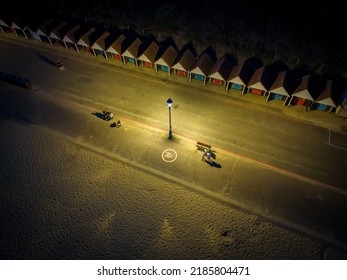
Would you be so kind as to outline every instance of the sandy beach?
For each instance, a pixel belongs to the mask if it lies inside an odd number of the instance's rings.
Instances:
[[[347,259],[347,254],[319,241],[262,220],[251,214],[222,204],[202,195],[186,189],[182,186],[155,176],[128,164],[108,158],[94,151],[86,149],[43,128],[2,118],[0,125],[0,142],[1,226],[0,259],[125,259],[129,260],[154,259],[288,259]]]

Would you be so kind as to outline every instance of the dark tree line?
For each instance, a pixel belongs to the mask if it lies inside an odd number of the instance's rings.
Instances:
[[[138,33],[147,32],[171,34],[177,34],[190,41],[194,41],[203,46],[208,46],[212,44],[221,44],[229,52],[247,55],[256,55],[268,62],[279,59],[286,63],[291,67],[305,65],[317,72],[328,72],[347,77],[347,46],[344,39],[344,18],[342,4],[333,5],[327,2],[320,4],[305,5],[291,1],[286,2],[280,1],[275,2],[266,0],[258,1],[244,0],[240,1],[226,0],[213,1],[183,0],[108,0],[104,1],[96,0],[4,0],[9,12],[40,14],[56,11],[67,14],[85,17],[90,20],[98,20],[106,24],[115,24],[122,27],[133,27]]]

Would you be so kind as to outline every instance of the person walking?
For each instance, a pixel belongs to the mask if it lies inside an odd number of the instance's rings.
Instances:
[[[202,159],[200,160],[204,161],[204,158],[206,155],[205,151],[200,152],[202,153]]]
[[[206,153],[207,161],[210,162],[211,162],[212,153],[211,152],[207,152],[209,153]]]
[[[65,69],[63,65],[60,61],[57,61],[57,65],[60,70],[64,70]]]
[[[212,148],[209,147],[205,148],[202,152],[202,160],[204,160],[205,156],[207,156],[208,153],[211,153],[211,149]]]

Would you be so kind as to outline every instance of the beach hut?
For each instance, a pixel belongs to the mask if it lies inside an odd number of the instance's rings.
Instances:
[[[47,17],[49,16],[45,17],[45,20],[42,19],[42,15],[41,17],[30,16],[30,18],[28,17],[26,25],[25,23],[24,31],[26,35],[27,33],[27,37],[30,38],[37,40],[38,40],[41,42],[42,42],[40,36],[37,32],[38,28],[42,23],[42,22],[46,22],[46,21],[51,18]]]
[[[276,79],[279,73],[283,72],[281,71],[289,70],[288,66],[280,61],[276,61],[272,63],[258,68],[254,71],[250,80],[247,86],[248,88],[248,92],[258,95],[267,96],[269,92],[269,91]]]
[[[271,87],[267,96],[266,101],[272,100],[276,100],[283,101],[283,106],[285,106],[290,97],[294,90],[295,86],[294,81],[292,76],[291,76],[289,71],[284,70],[277,75],[277,77]]]
[[[75,49],[78,53],[79,51],[79,47],[78,49],[77,43],[79,39],[78,35],[78,31],[81,29],[81,25],[79,24],[75,24],[70,30],[66,32],[62,40],[67,50],[68,49],[72,48]]]
[[[325,82],[325,87],[321,94],[316,98],[312,104],[311,103],[310,109],[314,109],[319,110],[332,112],[333,110],[337,108],[337,104],[333,89],[333,84],[332,80],[329,80]]]
[[[248,86],[250,83],[254,84],[263,74],[264,68],[262,70],[261,68],[263,65],[262,61],[258,58],[253,56],[254,57],[248,58],[245,62],[244,69],[242,70],[246,70],[244,72],[247,77],[246,80],[248,81],[247,83],[247,87],[242,93],[242,95],[246,93],[248,91]],[[260,69],[258,75],[254,75],[254,74],[257,69]],[[256,89],[255,91],[254,89],[252,93],[256,94]],[[254,78],[255,76],[255,79],[251,82],[251,79]]]
[[[50,19],[46,21],[38,27],[36,32],[42,44],[44,42],[49,42],[52,46],[53,44],[53,42],[52,42],[50,37],[51,31],[62,23],[61,20],[52,18],[50,18]]]
[[[246,62],[242,62],[233,67],[231,72],[227,81],[226,90],[227,91],[230,89],[241,91],[242,95],[246,92],[247,88],[247,84],[248,84],[251,78],[252,74],[252,72],[250,68],[248,68],[248,64]]]
[[[22,17],[18,17],[14,20],[12,21],[11,28],[16,35],[18,37],[23,36],[27,39],[32,38],[31,32],[26,28],[31,19],[27,17],[23,16]]]
[[[201,55],[197,57],[188,73],[189,77],[189,81],[192,81],[192,77],[198,80],[203,81],[204,85],[206,84],[206,80],[209,73],[211,69],[215,62],[215,58],[207,51],[206,51],[201,54]]]
[[[159,49],[158,55],[155,62],[155,68],[157,73],[159,69],[160,70],[168,73],[169,77],[171,74],[171,68],[175,61],[178,55],[178,52],[173,45],[169,45],[161,52]]]
[[[138,62],[139,50],[142,43],[142,40],[138,37],[137,36],[122,54],[123,59],[124,63],[130,62],[131,63],[138,67]]]
[[[159,46],[157,42],[155,41],[153,41],[151,42],[145,46],[143,51],[138,58],[139,62],[146,67],[153,68],[154,66],[155,59],[157,55],[159,50]]]
[[[297,88],[296,88],[291,96],[288,106],[290,106],[294,104],[297,105],[305,106],[308,108],[314,101],[318,95],[318,90],[316,82],[313,79],[312,75],[306,75],[299,80],[299,84]]]
[[[76,42],[77,42],[73,35],[75,31],[80,29],[81,25],[78,23],[69,19],[64,23],[67,23],[60,28],[57,28],[51,32],[51,36],[50,37],[57,40],[63,46],[67,49],[71,48],[72,46],[75,50],[76,48]]]
[[[95,57],[99,54],[101,54],[104,58],[108,59],[108,57],[106,53],[106,39],[111,35],[109,31],[106,31],[100,35],[91,46],[93,53]]]
[[[188,76],[189,69],[191,68],[194,63],[196,56],[189,48],[185,48],[187,49],[182,49],[179,53],[174,64],[173,64],[171,68],[172,68],[174,73],[181,76]]]
[[[93,27],[89,27],[80,37],[76,44],[78,48],[79,49],[83,49],[86,51],[91,53],[92,52],[91,48],[90,35],[96,31],[97,30]]]
[[[248,89],[247,92],[250,93],[257,95],[266,95],[267,89],[264,83],[264,76],[265,66],[261,66],[261,67],[255,70],[247,86]]]
[[[126,45],[127,39],[123,33],[119,33],[121,34],[114,34],[107,38],[107,40],[106,55],[122,61],[122,63],[125,63],[123,59],[122,53],[126,50]]]
[[[346,119],[347,117],[347,90],[344,90],[341,95],[338,99],[338,105],[336,109],[336,115],[344,119]]]
[[[210,82],[217,85],[221,85],[225,86],[226,84],[232,69],[236,64],[236,60],[231,60],[231,58],[227,55],[225,55],[216,61],[216,62],[211,69],[211,70],[208,76]]]
[[[4,33],[8,33],[13,32],[12,28],[11,27],[12,20],[10,18],[3,16],[1,16],[0,19],[0,30]]]
[[[87,24],[85,29],[83,30],[82,35],[80,32],[79,37],[80,37],[77,43],[78,48],[82,48],[83,49],[87,52],[92,53],[95,57],[95,54],[93,50],[92,51],[92,46],[97,39],[103,34],[105,30],[103,27],[96,24]]]
[[[52,30],[50,33],[49,38],[53,45],[57,43],[58,43],[64,46],[63,38],[66,33],[72,26],[71,22],[70,24],[66,21],[64,21],[62,22],[54,28]]]
[[[275,81],[279,73],[289,68],[286,65],[279,61],[278,61],[271,64],[264,66],[262,66],[255,70],[247,86],[248,88],[248,92],[253,94],[265,96],[269,94],[268,93],[270,89]]]

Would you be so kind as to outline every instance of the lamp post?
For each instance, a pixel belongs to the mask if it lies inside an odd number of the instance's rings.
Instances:
[[[171,109],[173,102],[171,98],[170,97],[167,101],[167,103],[169,111],[169,138],[171,141],[172,137],[172,132],[171,117]]]

